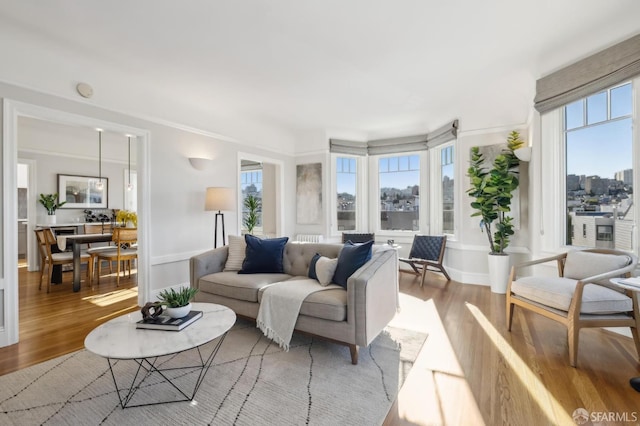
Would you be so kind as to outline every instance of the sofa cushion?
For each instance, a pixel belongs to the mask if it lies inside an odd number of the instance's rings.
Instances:
[[[318,282],[322,285],[325,286],[329,285],[332,281],[337,265],[338,259],[331,259],[327,257],[321,256],[318,260],[316,264],[316,273]]]
[[[237,273],[242,274],[269,273],[283,273],[283,260],[284,248],[289,238],[287,237],[268,239],[261,239],[249,234],[245,234],[245,241],[247,245],[242,270]]]
[[[293,276],[308,276],[308,273],[311,260],[316,253],[331,258],[337,258],[342,247],[342,244],[303,243],[288,242],[285,247],[283,262],[284,272]]]
[[[551,277],[530,276],[520,278],[516,281],[512,282],[511,291],[520,297],[564,311],[568,311],[577,280],[564,277]],[[632,302],[630,298],[614,290],[594,284],[589,284],[584,287],[581,314],[605,314],[630,311],[632,307]]]
[[[338,258],[336,270],[333,278],[333,282],[340,285],[346,289],[348,278],[357,270],[364,265],[367,261],[371,259],[373,241],[360,244],[354,244],[349,241],[343,245],[343,247]]]
[[[332,321],[346,321],[347,317],[347,290],[335,288],[337,289],[325,290],[316,292],[308,296],[302,303],[299,314],[316,318],[324,319]],[[259,291],[259,300],[261,300],[263,291],[266,286]]]
[[[308,276],[309,278],[317,280],[318,278],[316,272],[316,265],[321,256],[318,252],[312,258],[309,264],[309,269]]]
[[[224,269],[224,271],[239,271],[242,269],[242,265],[245,258],[246,245],[245,238],[241,236],[229,235],[228,254]]]
[[[312,259],[309,266],[309,277],[318,281],[321,285],[325,286],[331,283],[337,266],[337,259],[331,259],[316,253]]]
[[[277,282],[289,280],[292,276],[285,274],[276,274],[270,273],[260,274],[242,275],[235,272],[219,272],[212,274],[206,275],[200,278],[199,285],[200,291],[230,298],[252,302],[258,302],[258,292],[261,288]]]

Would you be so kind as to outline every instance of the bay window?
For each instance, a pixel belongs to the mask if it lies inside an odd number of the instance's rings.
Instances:
[[[380,216],[379,229],[383,231],[418,231],[420,228],[419,223],[420,213],[420,159],[418,154],[387,157],[378,158],[378,183],[380,207],[379,206]]]

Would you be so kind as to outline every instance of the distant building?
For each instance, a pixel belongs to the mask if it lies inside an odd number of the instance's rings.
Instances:
[[[620,171],[615,173],[615,178],[617,181],[621,181],[625,185],[632,185],[633,183],[633,170],[631,169],[625,169],[627,170]]]
[[[580,176],[572,174],[568,175],[567,176],[567,181],[566,183],[567,187],[567,191],[576,191],[581,189],[580,182]]]
[[[611,179],[603,178],[598,177],[600,176],[587,176],[585,184],[585,190],[587,194],[600,195],[608,194],[608,190],[610,185],[614,184]]]

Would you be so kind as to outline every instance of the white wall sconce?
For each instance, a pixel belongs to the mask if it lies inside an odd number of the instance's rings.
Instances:
[[[212,160],[207,158],[197,157],[190,157],[188,159],[190,163],[193,168],[200,171],[204,170],[209,167],[212,162]]]
[[[532,148],[530,146],[526,146],[515,150],[514,153],[516,156],[520,161],[529,162],[531,159],[532,152]]]

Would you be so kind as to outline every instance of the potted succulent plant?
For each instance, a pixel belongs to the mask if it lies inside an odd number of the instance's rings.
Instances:
[[[514,235],[512,219],[509,215],[511,202],[514,192],[519,184],[517,168],[520,162],[514,153],[515,150],[522,147],[524,143],[518,131],[512,131],[507,139],[507,146],[495,159],[489,169],[485,163],[485,159],[478,147],[471,147],[471,164],[467,174],[471,179],[471,187],[467,192],[474,200],[470,204],[475,211],[471,216],[481,218],[481,226],[487,235],[489,246],[489,273],[493,292],[500,293],[505,293],[508,280],[509,262],[508,254],[504,252],[509,243],[509,238]]]
[[[51,194],[45,194],[47,195],[41,193],[40,196],[39,202],[44,206],[47,211],[47,223],[52,224],[56,224],[56,209],[66,204],[67,201],[59,202],[59,193]]]
[[[173,318],[181,318],[187,315],[191,310],[191,301],[198,291],[198,289],[191,287],[181,287],[180,289],[176,290],[172,288],[163,290],[158,294],[158,298],[161,303],[167,307],[166,311],[169,316]]]

